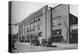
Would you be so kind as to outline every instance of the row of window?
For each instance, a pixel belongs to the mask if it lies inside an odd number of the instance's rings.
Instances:
[[[27,33],[33,31],[40,30],[41,24],[39,24],[35,26],[31,26],[29,27],[25,26],[23,29],[23,27],[19,30],[21,34],[22,31],[25,31]]]
[[[39,18],[35,20],[31,22],[30,21],[30,26],[32,24],[40,21],[40,18]]]
[[[41,21],[41,20],[40,18],[42,18],[42,14],[37,17],[37,18],[28,22],[29,24],[26,25],[25,27],[26,27],[25,29],[22,29],[25,30],[26,33],[29,32],[37,30],[34,28],[37,27],[39,31],[40,30],[40,24],[37,25],[37,26],[30,26],[31,24],[34,24]],[[20,30],[21,31],[21,29]],[[27,27],[26,26],[27,26]],[[28,26],[29,26],[29,27]],[[28,27],[28,28],[27,28]],[[20,33],[21,33],[21,32]]]
[[[40,24],[36,25],[38,26],[31,26],[30,25],[32,24],[40,21],[40,18],[38,18],[36,19],[31,22],[30,22],[29,26],[30,26],[31,27],[26,28],[28,33],[29,32],[36,30],[35,29],[35,27],[39,28],[37,29],[40,30]],[[27,26],[28,26],[28,25],[27,25]]]
[[[40,30],[40,26],[38,26],[36,27],[38,29],[34,29],[36,28],[34,26],[33,28],[27,28],[27,32],[35,31],[35,30]]]

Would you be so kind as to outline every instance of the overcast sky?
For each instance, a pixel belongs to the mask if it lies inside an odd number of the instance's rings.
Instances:
[[[28,16],[32,13],[36,11],[46,5],[51,6],[49,7],[54,7],[60,4],[49,3],[35,2],[28,2],[24,1],[26,2],[19,1],[15,2],[17,1],[13,1],[12,4],[12,15],[11,20],[12,18],[12,24],[15,24],[20,22],[26,18],[28,17],[26,16]],[[71,5],[70,7],[71,11],[70,11],[73,15],[78,16],[77,12],[78,12],[77,8],[78,9],[76,5]],[[12,29],[14,35],[18,30],[18,27],[12,26],[13,31]]]
[[[27,16],[41,8],[47,4],[52,7],[56,6],[57,5],[59,4],[51,4],[38,2],[37,3],[33,2],[12,2],[12,23],[15,23],[20,22],[24,19],[28,17]]]

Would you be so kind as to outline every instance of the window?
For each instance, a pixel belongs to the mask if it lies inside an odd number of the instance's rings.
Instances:
[[[61,29],[56,29],[58,30],[52,30],[52,35],[61,35]]]
[[[27,31],[28,32],[29,32],[28,28]]]
[[[57,24],[60,25],[61,25],[61,23]]]
[[[28,29],[27,32],[29,32]]]
[[[37,22],[37,18],[36,20],[35,18],[34,23]]]
[[[30,32],[30,28],[27,28],[27,32]]]
[[[40,23],[38,26],[38,30],[40,30]]]
[[[73,33],[78,33],[78,30],[77,29],[73,29],[72,32]]]
[[[35,21],[31,21],[30,24],[33,24],[34,22]]]
[[[40,21],[40,18],[38,18],[38,21]]]
[[[34,21],[37,22],[37,20]]]
[[[34,22],[35,24],[35,19]]]

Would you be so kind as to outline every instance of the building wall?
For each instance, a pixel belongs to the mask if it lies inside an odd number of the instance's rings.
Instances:
[[[46,23],[47,13],[46,13],[48,8],[46,7],[48,6],[46,6],[42,8],[34,13],[33,13],[29,16],[28,17],[28,18],[22,21],[19,27],[19,36],[20,40],[21,40],[23,36],[24,37],[31,35],[36,36],[38,36],[39,32],[42,32],[42,34],[41,34],[43,38],[46,38],[46,27],[45,29],[46,25],[45,26]],[[25,39],[27,39],[26,37]],[[21,38],[20,38],[20,37],[21,37]]]
[[[46,27],[47,31],[46,30],[47,34],[47,41],[49,37],[50,39],[51,35],[51,11],[49,9],[47,12],[46,25],[47,23]]]
[[[68,34],[69,30],[69,5],[65,4],[67,5],[63,4],[65,5],[60,5],[60,6],[53,9],[52,12],[52,24],[53,22],[52,30],[62,29],[61,30],[61,34],[66,42],[68,40],[69,32]]]
[[[57,7],[52,9],[52,24],[51,23],[51,13],[49,9],[48,11],[48,6],[45,6],[39,10],[34,13],[33,13],[29,16],[28,17],[28,18],[22,21],[20,26],[19,27],[19,37],[23,37],[21,36],[27,37],[25,38],[26,40],[28,35],[39,36],[39,33],[42,32],[41,36],[45,39],[48,40],[48,38],[50,38],[52,36],[51,31],[51,27],[53,31],[59,29],[61,29],[61,35],[63,36],[64,40],[68,42],[69,34],[69,5],[64,5],[66,4],[62,5],[61,5]],[[52,27],[50,26],[52,25]]]

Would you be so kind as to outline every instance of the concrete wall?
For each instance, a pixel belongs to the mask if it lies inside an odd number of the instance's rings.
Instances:
[[[69,30],[69,5],[65,4],[67,5],[63,4],[65,5],[61,5],[57,7],[52,10],[52,19],[53,25],[54,25],[52,29],[54,30],[59,29],[61,29],[62,32],[61,32],[65,41],[69,40],[68,39],[69,33],[68,34]],[[60,22],[61,25],[59,25]]]
[[[47,35],[46,34],[47,29],[46,31],[46,26],[47,12],[48,6],[45,6],[43,7],[39,10],[37,12],[33,13],[29,16],[28,17],[27,19],[23,20],[19,26],[19,37],[25,36],[23,37],[25,37],[29,34],[38,35],[39,32],[42,32],[42,37],[45,38],[46,38]],[[28,29],[31,29],[29,30],[34,29],[34,31],[27,32]],[[36,20],[38,21],[37,22],[33,23],[31,22],[33,22]],[[40,17],[40,21],[37,20],[39,19]],[[29,24],[31,23],[32,23],[33,24]],[[39,29],[40,26],[40,31]]]
[[[47,31],[46,30],[47,34],[47,41],[49,37],[50,39],[51,35],[51,11],[49,9],[47,12],[46,25],[47,23],[46,27]]]

